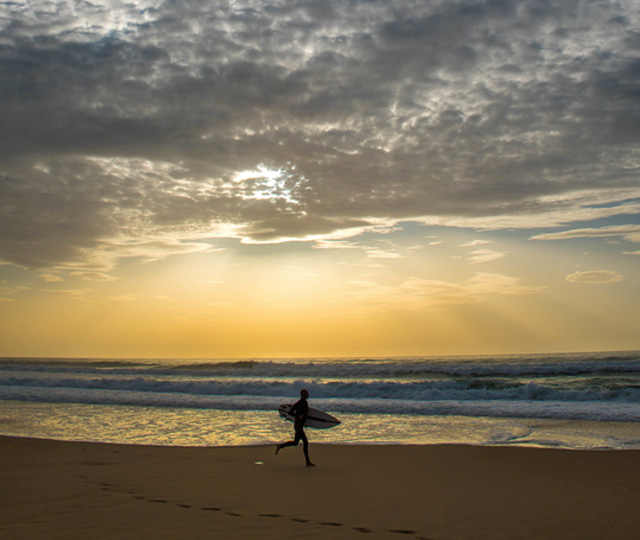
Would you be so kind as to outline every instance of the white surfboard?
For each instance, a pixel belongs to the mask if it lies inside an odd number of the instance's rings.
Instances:
[[[341,422],[331,415],[319,410],[309,407],[308,414],[305,423],[305,427],[321,429],[328,429],[340,424]],[[278,411],[282,419],[294,422],[295,418],[288,413],[293,404],[283,404],[278,407]]]

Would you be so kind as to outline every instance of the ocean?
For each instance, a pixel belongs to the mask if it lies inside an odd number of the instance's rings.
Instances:
[[[293,425],[280,419],[276,409],[280,403],[294,403],[302,387],[310,390],[310,405],[337,416],[343,423],[329,430],[307,430],[311,442],[346,444],[435,444],[514,445],[583,449],[640,449],[640,351],[631,352],[455,357],[248,359],[241,360],[0,358],[0,434],[53,439],[123,443],[192,446],[249,445],[275,444],[291,437]]]

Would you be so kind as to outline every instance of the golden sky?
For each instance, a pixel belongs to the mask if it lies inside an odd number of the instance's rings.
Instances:
[[[237,241],[219,242],[215,248],[154,259],[136,257],[119,262],[108,274],[89,276],[81,271],[11,269],[19,286],[5,285],[0,305],[2,354],[37,356],[178,357],[383,356],[466,354],[632,349],[639,346],[637,328],[640,284],[634,267],[637,257],[621,254],[624,240],[604,244],[598,239],[551,240],[517,239],[523,232],[490,233],[407,224],[389,232],[336,241],[337,246],[306,242],[246,246]]]

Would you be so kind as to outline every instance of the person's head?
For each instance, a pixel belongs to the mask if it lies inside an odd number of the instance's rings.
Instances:
[[[309,397],[309,393],[307,389],[302,389],[300,392],[301,398],[306,399],[310,398]]]

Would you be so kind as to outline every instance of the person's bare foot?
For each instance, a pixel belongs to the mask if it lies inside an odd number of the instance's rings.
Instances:
[[[276,448],[275,454],[277,455],[278,453],[281,449],[281,445],[277,443]]]
[[[309,467],[315,467],[315,464],[309,461],[309,462],[306,463],[306,466]]]

